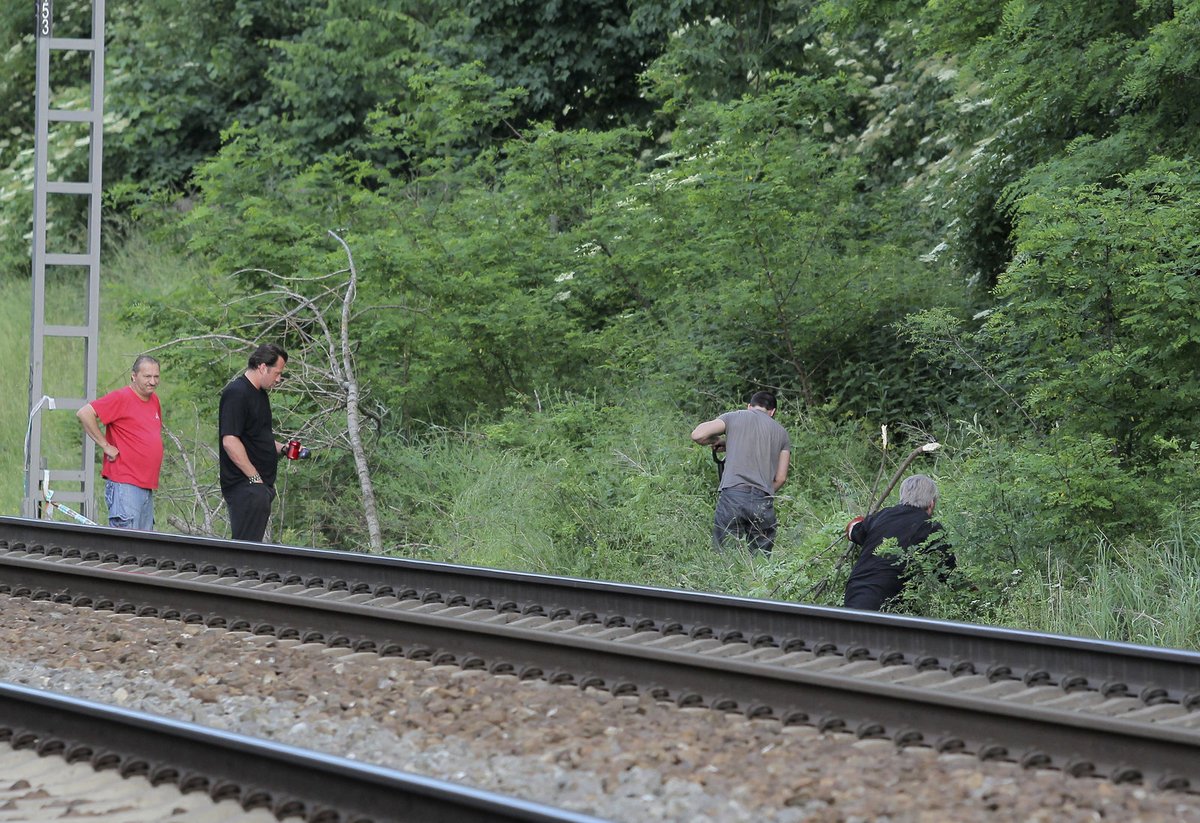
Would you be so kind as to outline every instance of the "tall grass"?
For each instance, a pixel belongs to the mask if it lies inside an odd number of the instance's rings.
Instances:
[[[0,415],[4,422],[4,436],[0,440],[0,512],[10,515],[19,514],[23,490],[24,468],[24,439],[27,431],[29,408],[28,364],[29,356],[29,334],[31,322],[31,288],[28,280],[18,281],[0,281],[0,350],[11,367],[0,372]]]
[[[1013,599],[1007,623],[1054,633],[1087,636],[1175,648],[1200,648],[1200,540],[1195,533],[1185,534],[1181,527],[1174,535],[1146,544],[1131,540],[1118,547],[1101,534],[1096,538],[1094,560],[1081,574],[1048,552],[1044,567]]]
[[[665,403],[642,396],[618,403],[590,397],[562,396],[544,401],[535,409],[512,409],[498,422],[460,429],[430,431],[412,440],[387,442],[379,458],[383,466],[377,491],[391,515],[388,538],[399,553],[439,560],[652,585],[661,585],[787,599],[810,585],[821,566],[810,562],[816,543],[825,548],[844,522],[841,488],[826,473],[830,450],[797,455],[797,480],[778,504],[782,527],[772,557],[752,556],[744,551],[714,552],[709,542],[717,476],[707,450],[692,445],[688,434],[696,422]],[[798,442],[818,437],[818,425],[797,417],[786,421]]]

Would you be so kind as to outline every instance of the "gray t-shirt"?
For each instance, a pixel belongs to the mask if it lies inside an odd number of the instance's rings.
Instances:
[[[763,491],[770,495],[774,494],[774,479],[781,451],[791,451],[790,437],[785,429],[766,412],[748,409],[729,412],[719,416],[726,426],[726,459],[720,489],[741,485],[750,485]]]

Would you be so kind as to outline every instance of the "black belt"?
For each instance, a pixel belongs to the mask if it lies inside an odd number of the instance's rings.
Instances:
[[[748,484],[737,484],[721,490],[723,491],[727,490],[748,491],[764,496],[771,496],[770,493],[765,491],[758,487]]]

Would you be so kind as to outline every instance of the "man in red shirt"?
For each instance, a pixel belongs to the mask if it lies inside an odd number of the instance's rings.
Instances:
[[[151,356],[141,355],[133,363],[130,385],[109,393],[83,406],[76,414],[85,432],[103,451],[102,475],[105,479],[105,498],[109,513],[109,523],[112,527],[151,530],[154,524],[153,491],[157,489],[163,456],[161,408],[156,392],[160,379],[160,363]]]

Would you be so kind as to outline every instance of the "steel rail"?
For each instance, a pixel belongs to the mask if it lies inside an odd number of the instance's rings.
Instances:
[[[0,556],[0,581],[12,594],[239,628],[463,666],[604,688],[615,694],[643,692],[665,700],[744,712],[748,717],[775,716],[786,722],[807,722],[823,729],[844,729],[865,737],[889,737],[899,745],[924,744],[943,750],[972,750],[982,758],[1011,759],[1026,765],[1049,765],[1076,774],[1102,774],[1118,781],[1145,780],[1161,787],[1200,787],[1200,731],[1093,716],[1040,706],[1022,705],[818,671],[793,669],[728,658],[716,658],[577,635],[546,632],[397,609],[88,566]]]
[[[36,749],[41,755],[60,755],[73,762],[90,761],[95,769],[118,769],[122,776],[143,775],[153,783],[174,782],[182,791],[205,790],[215,799],[234,797],[247,809],[266,807],[280,818],[301,817],[307,820],[384,823],[416,820],[444,823],[504,821],[532,823],[599,823],[598,819],[536,803],[211,728],[0,682],[0,738],[17,748]]]
[[[162,558],[180,566],[187,563],[322,580],[344,586],[362,585],[369,591],[412,591],[417,597],[433,593],[444,600],[457,597],[469,604],[484,600],[498,606],[507,601],[514,610],[537,609],[546,614],[561,612],[602,622],[614,617],[651,622],[659,628],[674,624],[684,633],[728,639],[739,638],[752,644],[788,645],[841,654],[905,660],[921,668],[936,667],[952,671],[964,664],[996,678],[1012,678],[1031,683],[1070,683],[1109,694],[1130,694],[1150,703],[1169,701],[1191,705],[1200,700],[1200,653],[970,624],[728,596],[304,548],[121,530],[0,516],[0,546],[27,546],[129,558]]]

